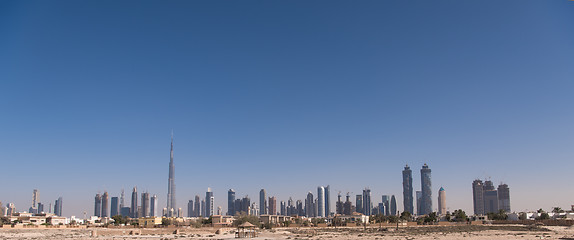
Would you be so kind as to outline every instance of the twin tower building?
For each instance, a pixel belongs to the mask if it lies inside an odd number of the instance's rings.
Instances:
[[[421,215],[425,215],[433,212],[432,197],[431,170],[426,163],[422,167],[420,171],[421,175],[421,191],[417,191],[416,194],[417,212],[414,211],[413,184],[412,171],[407,164],[402,172],[403,180],[403,197],[404,211],[414,214]],[[444,189],[441,187],[439,194],[439,214],[446,214],[445,198]]]

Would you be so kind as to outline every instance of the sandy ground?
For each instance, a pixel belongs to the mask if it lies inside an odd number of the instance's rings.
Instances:
[[[349,239],[353,240],[368,239],[399,239],[403,240],[426,239],[442,239],[446,240],[457,239],[549,239],[574,239],[574,227],[558,227],[554,226],[542,227],[516,226],[448,226],[443,227],[437,226],[414,227],[402,228],[397,231],[393,228],[370,228],[365,231],[363,228],[292,228],[286,229],[282,228],[260,231],[258,237],[253,239]],[[234,229],[222,229],[218,235],[214,229],[180,229],[177,233],[173,233],[173,229],[148,229],[144,230],[134,229],[121,229],[89,228],[87,229],[0,229],[0,239],[96,239],[100,240],[125,239],[217,239],[234,239]]]

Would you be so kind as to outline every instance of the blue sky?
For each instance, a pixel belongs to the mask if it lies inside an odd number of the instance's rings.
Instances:
[[[395,194],[402,211],[401,170],[406,163],[413,166],[415,189],[420,189],[420,167],[427,162],[433,171],[434,208],[439,187],[446,188],[448,208],[472,211],[471,181],[490,177],[496,184],[503,182],[510,184],[512,209],[518,211],[574,205],[574,193],[569,185],[574,153],[574,67],[574,4],[570,1],[164,1],[1,1],[0,6],[0,156],[5,184],[0,202],[14,202],[19,210],[31,206],[32,189],[39,188],[42,202],[53,201],[61,195],[64,199],[64,215],[82,215],[82,211],[93,212],[93,195],[107,189],[115,197],[123,187],[129,193],[134,186],[158,195],[161,206],[165,206],[171,129],[175,134],[177,204],[185,210],[188,199],[212,186],[217,205],[226,209],[226,190],[233,187],[239,196],[249,195],[254,202],[261,187],[280,200],[303,199],[307,191],[316,192],[317,186],[331,184],[333,201],[338,191],[356,193],[369,186],[377,203],[381,194]]]

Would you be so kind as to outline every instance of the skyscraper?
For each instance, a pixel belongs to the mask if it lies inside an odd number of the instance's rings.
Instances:
[[[33,200],[32,207],[37,207],[37,203],[39,203],[40,199],[39,201],[40,196],[39,191],[36,189],[34,189],[33,192]]]
[[[336,209],[336,214],[343,214],[343,203],[341,199],[341,193],[339,192],[337,196]]]
[[[387,195],[382,195],[382,199],[383,209],[380,209],[380,212],[381,210],[383,214],[387,216],[390,215],[390,197]]]
[[[175,216],[171,215],[175,210],[177,207],[176,208],[175,187],[175,182],[174,177],[175,171],[174,162],[173,157],[174,159],[173,146],[173,133],[172,131],[171,140],[170,158],[169,167],[168,186],[167,203],[167,207],[168,217],[173,217]]]
[[[280,215],[285,216],[286,215],[287,205],[286,207],[286,202],[284,201],[280,201],[280,210],[278,215]]]
[[[59,197],[55,202],[54,210],[54,214],[58,216],[62,216],[63,214],[62,215],[63,210],[62,210],[63,208],[62,197]]]
[[[500,184],[498,187],[498,193],[499,205],[499,209],[501,209],[508,213],[511,211],[510,202],[510,197],[509,188],[507,184]]]
[[[421,173],[421,190],[422,194],[421,203],[422,204],[421,209],[421,215],[425,215],[431,213],[432,211],[432,193],[431,174],[431,170],[426,163],[425,163],[421,169],[420,171]]]
[[[390,215],[397,215],[397,205],[395,195],[393,195],[391,196],[390,207]]]
[[[110,213],[110,217],[117,216],[115,215],[119,215],[119,198],[117,197],[112,197],[111,200]]]
[[[109,217],[108,210],[108,206],[109,196],[107,192],[107,191],[103,193],[101,204],[102,202],[101,213],[101,217]]]
[[[100,193],[96,194],[95,198],[94,215],[94,216],[101,217],[102,209],[102,198],[100,194],[98,194]],[[56,202],[57,204],[57,201]]]
[[[439,190],[438,197],[438,214],[441,215],[445,215],[446,213],[446,193],[443,187],[442,186]]]
[[[131,209],[130,207],[131,213],[131,217],[134,218],[138,218],[138,214],[137,216],[138,210],[138,198],[137,187],[134,187],[132,192],[131,205]]]
[[[326,217],[330,216],[330,187],[329,184],[326,188],[325,186],[325,213]]]
[[[472,182],[473,193],[473,204],[474,214],[477,215],[483,215],[485,214],[484,203],[484,185],[482,181],[478,179],[477,179]]]
[[[364,213],[363,208],[364,205],[363,202],[363,195],[359,194],[357,194],[356,197],[356,212],[361,213],[365,214]]]
[[[125,207],[125,198],[124,189],[121,190],[120,201],[120,212],[121,210],[121,209]]]
[[[365,188],[363,191],[363,214],[369,216],[371,215],[372,206],[371,197],[371,191],[369,188]]]
[[[141,209],[142,209],[141,213],[142,213],[141,217],[146,217],[150,216],[150,194],[147,192],[143,192],[141,195],[141,200],[142,198],[141,205]]]
[[[193,217],[194,215],[193,209],[194,205],[193,204],[193,200],[189,200],[187,206],[188,210],[187,211],[187,217]]]
[[[413,201],[413,191],[412,180],[413,182],[412,175],[412,171],[408,165],[407,164],[402,172],[403,182],[403,203],[404,211],[408,212],[412,214],[415,214],[414,210]]]
[[[317,203],[318,207],[317,211],[318,213],[318,217],[325,217],[325,190],[323,186],[319,186],[317,189],[318,195]]]
[[[234,216],[235,214],[234,206],[235,198],[235,191],[233,189],[229,189],[228,192],[228,208],[227,215],[230,216]]]
[[[150,203],[150,211],[149,215],[152,217],[158,216],[157,215],[157,208],[158,204],[157,195],[154,194],[151,198]]]
[[[497,191],[494,187],[492,181],[488,180],[484,182],[484,202],[485,214],[498,212],[499,208],[498,203],[498,195]]]
[[[417,215],[422,215],[422,192],[420,191],[416,191],[416,199],[417,211]]]
[[[263,215],[268,214],[267,209],[267,195],[265,189],[261,189],[259,195],[259,206],[260,210],[259,211],[260,215]]]
[[[268,208],[268,214],[271,215],[276,215],[277,213],[277,208],[276,197],[272,196],[274,197],[269,197]]]
[[[201,203],[200,196],[198,195],[196,195],[194,201],[195,199],[194,210],[194,217],[198,217],[201,216],[202,213],[201,208]]]
[[[206,197],[205,199],[206,205],[206,213],[205,217],[209,217],[213,215],[214,213],[214,198],[213,193],[210,188],[209,187],[206,193]]]
[[[305,200],[305,213],[306,217],[315,217],[314,212],[314,198],[312,192],[308,192],[307,197]]]

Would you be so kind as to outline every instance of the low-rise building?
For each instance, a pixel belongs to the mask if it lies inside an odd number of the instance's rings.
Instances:
[[[139,218],[138,221],[139,226],[146,227],[151,227],[162,224],[162,218],[160,217],[146,217],[144,218]]]
[[[212,218],[212,223],[214,227],[225,227],[232,226],[233,222],[236,219],[232,216],[226,216],[218,215],[214,215],[210,218]]]

